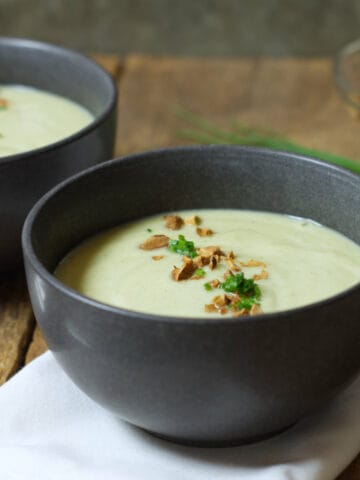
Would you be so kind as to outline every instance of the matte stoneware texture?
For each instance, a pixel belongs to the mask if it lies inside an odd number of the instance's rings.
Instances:
[[[85,56],[56,46],[23,39],[0,38],[0,84],[20,84],[46,90],[66,97],[86,107],[95,117],[92,123],[78,132],[60,141],[44,147],[23,153],[0,158],[0,227],[2,231],[0,238],[0,272],[12,269],[21,265],[21,229],[26,215],[37,199],[56,184],[68,177],[97,163],[110,159],[113,155],[115,132],[116,88],[110,76],[99,66]]]
[[[36,317],[57,360],[77,386],[97,402],[127,421],[155,434],[177,442],[200,445],[224,445],[251,441],[284,429],[335,396],[356,378],[360,367],[360,284],[328,300],[297,309],[254,317],[194,319],[177,317],[148,315],[105,305],[82,296],[58,281],[52,274],[59,261],[78,243],[106,228],[150,214],[192,208],[233,208],[269,211],[311,218],[341,232],[360,244],[360,176],[316,160],[276,151],[229,146],[210,146],[169,149],[139,154],[97,166],[63,183],[44,196],[31,211],[23,229],[23,245],[29,289]],[[127,280],[119,275],[119,282]]]

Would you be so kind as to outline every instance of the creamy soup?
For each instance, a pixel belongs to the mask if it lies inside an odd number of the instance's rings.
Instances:
[[[165,219],[163,215],[144,218],[112,229],[93,237],[73,250],[58,266],[55,275],[67,285],[89,297],[108,304],[132,310],[155,314],[200,317],[211,317],[215,315],[240,316],[244,314],[285,310],[322,300],[358,283],[360,279],[360,247],[341,234],[308,220],[277,214],[230,210],[205,210],[176,212]]]
[[[11,85],[0,85],[0,157],[11,155],[35,149],[58,141],[78,131],[92,122],[94,117],[87,109],[68,99],[48,92],[25,86]]]

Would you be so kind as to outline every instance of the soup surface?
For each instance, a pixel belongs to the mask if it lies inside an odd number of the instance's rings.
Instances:
[[[0,157],[11,155],[35,149],[58,141],[71,135],[91,123],[94,117],[88,110],[76,103],[66,98],[48,92],[25,86],[11,85],[0,85]]]
[[[58,266],[55,275],[67,285],[89,297],[111,305],[148,313],[174,316],[211,317],[215,315],[237,316],[290,309],[327,298],[360,282],[360,247],[344,236],[309,220],[269,213],[237,210],[214,210],[180,211],[168,216],[160,215],[145,218],[111,229],[91,238],[74,249]]]

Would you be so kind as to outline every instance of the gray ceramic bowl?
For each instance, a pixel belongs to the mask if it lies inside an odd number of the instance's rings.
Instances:
[[[37,199],[53,186],[68,177],[88,167],[113,157],[115,130],[116,88],[110,76],[100,67],[85,56],[56,46],[28,40],[9,38],[0,38],[0,84],[22,84],[46,90],[66,97],[84,106],[94,114],[95,119],[89,126],[62,140],[45,147],[19,154],[0,158],[0,227],[3,233],[0,237],[0,271],[9,270],[21,264],[21,228],[26,215]]]
[[[129,422],[165,438],[184,443],[210,445],[244,442],[263,437],[286,428],[345,388],[358,374],[360,366],[360,284],[328,300],[305,307],[279,313],[247,318],[197,319],[148,315],[107,306],[80,295],[57,280],[52,274],[57,264],[70,249],[91,235],[122,222],[163,211],[193,208],[241,208],[278,212],[311,218],[337,230],[360,244],[360,176],[316,160],[276,151],[225,146],[170,149],[140,154],[98,166],[63,183],[44,196],[31,211],[23,229],[23,245],[29,289],[36,317],[57,360],[73,381],[94,400]]]

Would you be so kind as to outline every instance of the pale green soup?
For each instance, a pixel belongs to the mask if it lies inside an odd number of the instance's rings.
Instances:
[[[180,233],[193,242],[197,247],[215,245],[228,252],[232,250],[236,256],[236,262],[248,262],[251,258],[265,263],[269,278],[257,280],[262,292],[261,307],[265,313],[284,310],[313,303],[338,293],[358,283],[360,279],[360,247],[344,236],[309,220],[295,218],[284,215],[250,211],[212,209],[214,210],[181,211],[175,213],[185,218],[197,214],[202,220],[201,227],[211,228],[214,233],[208,237],[201,237],[197,235],[195,226],[186,224],[179,230],[170,230],[165,227],[163,215],[145,218],[111,229],[92,238],[78,246],[59,264],[55,274],[61,281],[84,295],[104,303],[132,310],[162,315],[213,318],[214,314],[204,312],[204,305],[209,303],[217,292],[204,289],[204,283],[222,277],[228,266],[224,262],[211,271],[204,267],[205,275],[199,280],[173,281],[171,274],[174,265],[181,266],[182,256],[169,251],[166,247],[148,251],[140,250],[139,245],[152,234],[164,234],[175,240]],[[260,272],[262,267],[254,268],[243,267],[242,271],[248,277]],[[162,260],[152,260],[155,255],[163,256]]]
[[[76,103],[66,98],[52,93],[29,87],[14,85],[0,85],[0,157],[11,155],[28,151],[54,143],[75,133],[91,123],[95,117],[88,110]]]

